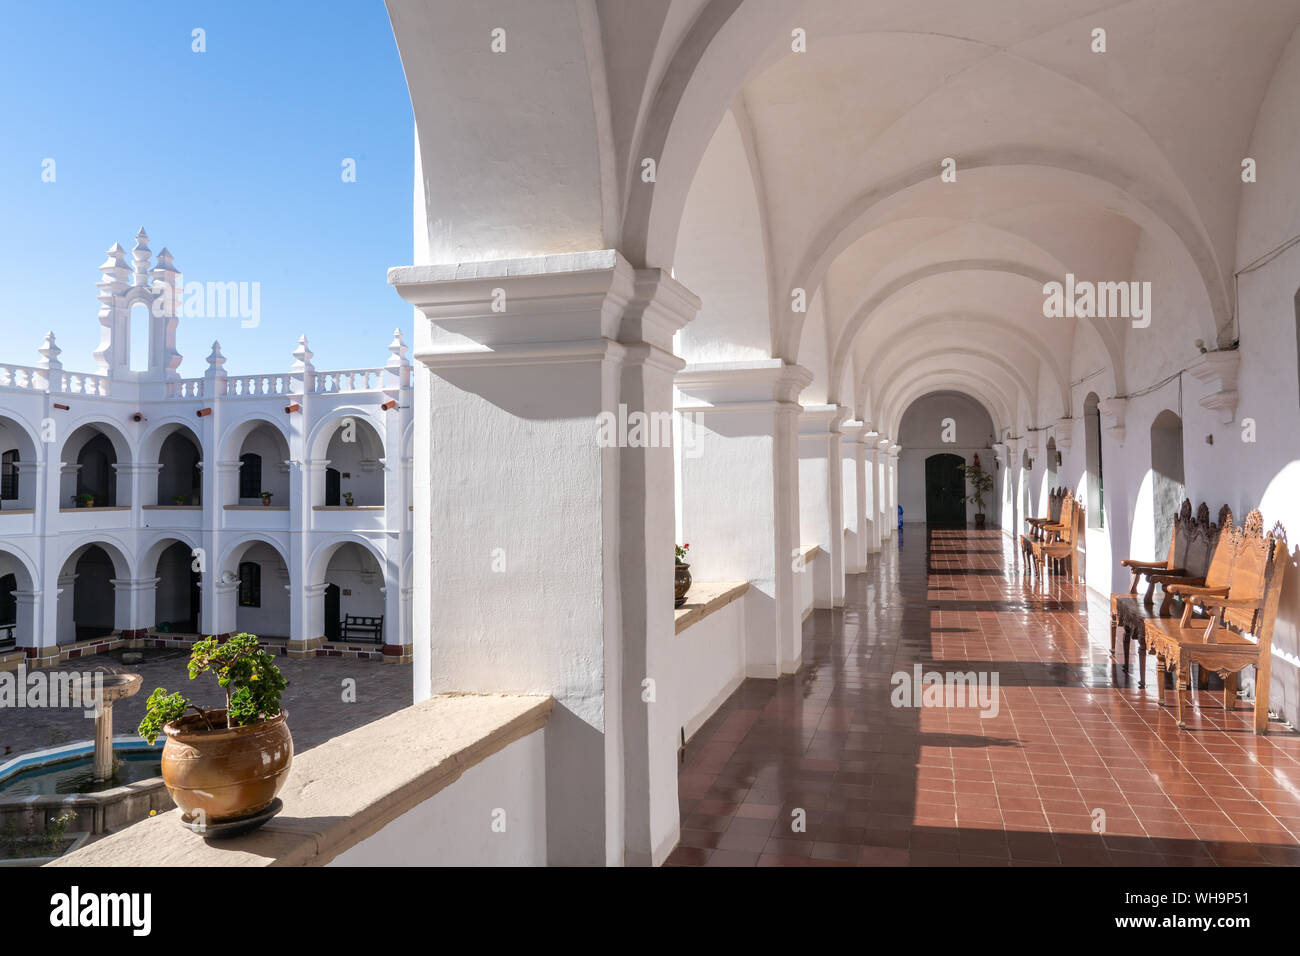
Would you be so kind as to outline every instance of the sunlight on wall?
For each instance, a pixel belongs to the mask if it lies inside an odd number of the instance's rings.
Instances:
[[[1157,560],[1168,553],[1168,541],[1161,547],[1157,547],[1154,538],[1154,513],[1153,508],[1155,484],[1155,477],[1151,469],[1147,469],[1140,483],[1130,524],[1131,529],[1128,556],[1143,560]]]

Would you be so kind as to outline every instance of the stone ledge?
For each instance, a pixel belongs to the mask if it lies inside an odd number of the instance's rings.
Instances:
[[[736,582],[694,582],[687,596],[688,602],[683,607],[675,609],[675,633],[679,634],[691,626],[736,600],[749,590],[750,584],[745,581]]]
[[[550,697],[514,695],[440,695],[344,734],[295,757],[289,779],[280,795],[285,806],[279,815],[261,829],[243,837],[210,843],[181,827],[174,810],[153,817],[58,859],[52,866],[318,866],[326,863],[455,782],[463,772],[516,741],[544,727],[554,704]]]

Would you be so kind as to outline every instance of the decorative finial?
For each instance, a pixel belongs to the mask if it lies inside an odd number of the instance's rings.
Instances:
[[[391,367],[403,367],[409,365],[410,361],[406,354],[408,349],[404,342],[401,330],[399,328],[394,330],[394,337],[388,348],[391,354],[390,358],[386,364]]]
[[[297,347],[292,354],[295,360],[294,364],[290,371],[297,372],[304,371],[312,369],[311,360],[314,354],[308,346],[307,338],[304,333],[299,339]]]
[[[207,363],[210,369],[215,370],[220,370],[227,361],[221,350],[219,342],[214,340],[211,352],[207,358]]]
[[[132,254],[135,261],[135,285],[147,285],[150,259],[152,254],[148,244],[148,236],[142,226],[136,236],[136,242]]]
[[[63,368],[58,357],[61,353],[62,349],[55,344],[55,335],[52,330],[45,334],[43,345],[38,351],[42,358],[39,363],[39,368],[57,370]]]

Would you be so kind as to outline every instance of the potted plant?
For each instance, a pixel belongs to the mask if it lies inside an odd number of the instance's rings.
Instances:
[[[686,602],[686,597],[692,582],[689,570],[690,566],[685,559],[690,546],[688,542],[687,544],[675,546],[676,559],[675,566],[675,608],[681,608]]]
[[[148,697],[146,713],[137,730],[152,747],[160,733],[167,735],[162,756],[162,780],[180,811],[182,824],[202,833],[215,824],[233,824],[266,813],[286,780],[292,762],[293,744],[279,700],[286,683],[272,656],[261,647],[256,636],[241,632],[223,643],[212,636],[194,643],[188,668],[190,680],[210,671],[226,694],[226,708],[205,710],[181,695],[158,688]]]
[[[971,494],[965,497],[963,501],[976,505],[977,511],[975,518],[977,530],[985,528],[986,516],[984,512],[984,501],[994,488],[994,476],[983,469],[980,464],[978,455],[974,455],[972,464],[959,466],[971,488]]]
[[[269,507],[272,499],[272,493],[268,491],[263,491],[260,495],[262,506]]]
[[[347,507],[352,507],[355,505],[353,492],[344,492],[342,496]]]
[[[177,506],[182,506],[186,505],[188,500],[186,496],[182,495],[174,495],[172,498],[173,504]]]
[[[95,497],[92,493],[87,493],[76,494],[75,499],[76,507],[87,508],[94,507]]]

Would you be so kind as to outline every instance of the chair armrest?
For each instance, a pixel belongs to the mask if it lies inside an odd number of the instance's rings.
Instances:
[[[1168,561],[1162,561],[1158,562],[1152,561],[1141,561],[1134,559],[1122,559],[1122,566],[1137,570],[1146,569],[1159,570],[1173,572],[1174,569],[1168,568]]]
[[[1257,610],[1263,607],[1264,600],[1263,596],[1252,598],[1237,598],[1203,595],[1196,595],[1189,598],[1191,603],[1208,610],[1218,609],[1225,610],[1235,609],[1248,610]]]
[[[1205,577],[1194,577],[1179,569],[1178,573],[1148,574],[1148,581],[1159,584],[1167,589],[1174,585],[1182,585],[1196,587],[1204,586]]]
[[[1196,595],[1226,597],[1229,592],[1229,587],[1209,587],[1199,586],[1183,583],[1167,585],[1166,590],[1173,594],[1190,597]]]

